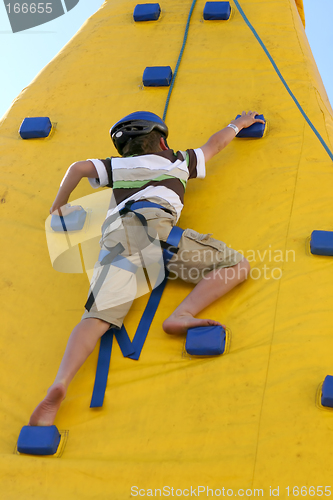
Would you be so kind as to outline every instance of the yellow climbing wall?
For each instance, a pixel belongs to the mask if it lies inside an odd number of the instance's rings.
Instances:
[[[133,23],[134,0],[107,0],[97,13],[89,19],[75,37],[17,98],[0,123],[1,171],[0,225],[2,235],[0,285],[2,312],[1,332],[0,455],[1,498],[5,500],[29,499],[102,499],[123,500],[137,496],[213,496],[210,491],[197,490],[199,486],[228,495],[263,496],[253,490],[262,488],[264,497],[270,497],[270,488],[283,499],[292,496],[292,488],[305,486],[302,497],[312,497],[310,486],[331,486],[333,412],[318,407],[317,392],[325,376],[333,372],[332,300],[333,288],[332,258],[310,256],[307,239],[314,229],[332,230],[333,169],[330,158],[302,116],[232,1],[232,18],[227,22],[203,20],[204,1],[196,0],[187,42],[166,118],[170,131],[169,145],[175,149],[201,146],[213,132],[227,125],[242,109],[260,111],[268,121],[268,134],[261,140],[235,140],[207,165],[207,178],[188,183],[185,209],[178,225],[212,233],[243,253],[252,264],[252,278],[201,314],[224,322],[233,331],[229,354],[218,358],[194,360],[182,357],[184,338],[169,338],[160,327],[163,320],[192,288],[179,282],[169,282],[139,361],[124,359],[116,343],[113,350],[109,378],[103,409],[89,409],[98,352],[97,348],[73,381],[55,423],[60,430],[70,430],[62,458],[46,458],[16,455],[14,450],[18,434],[53,380],[71,330],[80,319],[89,287],[86,274],[61,274],[52,268],[46,242],[45,221],[65,170],[76,160],[105,157],[116,154],[107,131],[114,122],[130,112],[143,109],[162,115],[168,88],[142,88],[142,76],[145,66],[170,66],[175,69],[192,0],[161,0],[162,14],[157,22]],[[241,0],[241,6],[267,47],[298,101],[332,150],[332,111],[309,47],[301,18],[304,14],[301,0]],[[55,128],[48,139],[22,141],[17,132],[25,116],[50,116]],[[147,297],[138,299],[124,324],[134,333]],[[92,194],[87,180],[73,192],[72,200]]]

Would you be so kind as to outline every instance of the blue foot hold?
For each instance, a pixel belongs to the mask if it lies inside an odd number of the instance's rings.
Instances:
[[[203,13],[204,20],[226,20],[230,19],[231,9],[229,1],[224,1],[220,2],[206,2]]]
[[[28,117],[23,120],[20,128],[19,133],[22,139],[40,138],[44,138],[49,136],[52,126],[50,118],[46,117]]]
[[[259,122],[254,123],[254,124],[247,128],[242,129],[237,135],[237,138],[262,138],[264,134],[266,126],[266,121],[263,115],[258,115],[255,117],[265,121],[265,125]],[[242,115],[237,115],[236,119],[240,117]]]
[[[54,231],[58,232],[65,231],[78,231],[82,229],[84,225],[86,218],[87,213],[81,206],[81,209],[72,212],[66,216],[52,215],[51,222],[51,227]]]
[[[173,74],[170,66],[159,66],[155,67],[146,67],[143,74],[143,83],[145,87],[170,86]]]
[[[311,253],[317,255],[329,256],[333,256],[333,231],[326,231],[314,230],[311,235],[311,239],[310,243]]]
[[[157,3],[150,3],[152,4],[147,3],[147,4],[137,4],[134,10],[133,17],[135,22],[154,21],[158,20],[159,16],[160,16],[161,10],[160,5]]]
[[[24,426],[20,433],[17,444],[17,449],[19,453],[38,455],[53,455],[57,452],[61,437],[57,427],[53,425],[45,427],[37,426]]]
[[[188,329],[185,347],[187,353],[191,355],[204,356],[215,356],[223,354],[225,350],[226,338],[226,334],[225,329],[221,326],[217,325],[215,326],[210,326],[196,327]]]
[[[321,404],[324,406],[333,408],[333,376],[327,375],[323,383],[322,390]]]

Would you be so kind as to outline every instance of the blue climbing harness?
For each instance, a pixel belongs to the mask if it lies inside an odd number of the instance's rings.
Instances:
[[[169,235],[166,242],[159,241],[163,249],[163,258],[165,269],[165,276],[162,282],[155,288],[152,291],[132,342],[130,339],[124,325],[120,329],[113,327],[106,332],[101,339],[99,355],[93,392],[90,407],[101,407],[103,404],[109,369],[113,340],[113,336],[115,336],[124,357],[130,358],[134,360],[138,360],[147,336],[166,284],[168,276],[167,264],[175,253],[177,253],[180,240],[184,230],[174,225]],[[115,247],[109,248],[100,252],[100,262],[103,267],[102,271],[94,287],[89,296],[85,307],[89,311],[93,304],[111,265],[127,269],[135,272],[136,266],[120,255],[124,248],[119,242]],[[135,211],[142,208],[158,208],[170,213],[168,209],[158,204],[145,201],[127,203],[123,209],[118,213],[107,218],[102,227],[103,234],[109,225],[119,217],[132,211],[140,221],[145,230],[146,235],[150,242],[155,241],[148,233],[148,225],[144,216]]]

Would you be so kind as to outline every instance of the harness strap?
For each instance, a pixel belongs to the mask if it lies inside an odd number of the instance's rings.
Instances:
[[[113,214],[106,218],[102,226],[102,236],[110,225],[117,220],[119,216],[123,216],[132,211],[139,219],[145,229],[148,238],[150,242],[154,241],[154,237],[152,239],[148,233],[148,227],[147,222],[144,216],[134,211],[143,208],[159,208],[172,215],[172,211],[166,208],[161,205],[151,202],[146,201],[142,201],[134,202],[136,201],[131,201],[126,203],[124,207],[118,212]]]
[[[120,329],[121,330],[114,328],[109,330],[113,330],[113,332],[117,340],[119,346],[124,357],[129,357],[136,352],[133,344],[130,339],[125,328],[124,324],[123,324]]]
[[[94,387],[90,406],[91,408],[95,407],[99,407],[103,406],[104,399],[108,376],[111,355],[113,340],[113,332],[110,328],[101,338],[99,354]]]
[[[113,327],[108,330],[101,339],[98,364],[96,374],[94,389],[90,407],[101,407],[103,404],[109,368],[112,345],[112,337],[115,335],[123,356],[134,360],[138,360],[160,301],[167,281],[168,271],[166,267],[169,261],[178,250],[178,247],[183,231],[180,227],[174,226],[170,232],[163,252],[163,256],[165,268],[165,277],[161,284],[152,291],[132,342],[129,337],[124,325],[119,329]],[[132,210],[137,217],[139,215],[144,218],[141,214],[137,214],[134,210]],[[147,202],[139,202],[146,203],[150,206],[155,204]],[[160,209],[165,207],[157,206]],[[143,208],[141,206],[134,208]],[[107,339],[103,340],[106,335]],[[108,362],[104,361],[108,358]]]
[[[104,244],[107,250],[100,250],[99,259],[101,266],[104,266],[94,288],[91,292],[85,305],[85,307],[89,312],[96,299],[98,293],[109,271],[110,265],[135,273],[138,268],[125,257],[119,255],[124,251],[124,247],[119,243],[114,247],[109,247]],[[112,215],[105,220],[102,226],[102,234],[104,234],[108,226],[120,216],[124,215],[130,212],[134,213],[141,223],[145,230],[148,239],[150,243],[155,243],[156,239],[152,237],[148,234],[148,226],[146,218],[141,214],[137,213],[135,210],[143,208],[157,208],[162,209],[168,213],[173,214],[170,210],[158,204],[152,202],[144,201],[134,202],[132,201],[125,204],[125,207],[117,213]],[[169,255],[169,260],[173,255],[170,251],[170,247],[174,247],[174,254],[178,251],[177,245],[174,245],[172,241],[168,239],[167,242],[159,241],[161,247],[169,252],[166,254],[163,252],[164,261],[165,259],[165,255]],[[169,236],[170,239],[171,232]]]
[[[101,263],[103,267],[101,272],[97,280],[94,288],[91,292],[85,305],[85,307],[89,312],[93,305],[100,289],[108,273],[110,266],[114,260],[124,249],[123,244],[119,243],[114,247],[113,247],[103,259]]]
[[[125,355],[125,357],[128,357],[134,360],[138,360],[147,337],[149,330],[157,309],[163,293],[167,280],[167,275],[159,286],[153,289],[150,296],[147,304],[140,321],[136,332],[131,344],[133,352],[130,354]],[[121,331],[121,342],[124,342],[124,337],[126,336],[130,343],[130,339],[124,326],[124,324]],[[116,337],[118,342],[119,342],[119,337]]]
[[[139,359],[141,352],[160,301],[167,282],[168,275],[167,264],[172,257],[178,250],[178,245],[184,230],[176,226],[174,226],[170,232],[166,242],[168,246],[163,251],[163,256],[165,268],[165,277],[161,284],[152,290],[152,291],[132,342],[130,340],[124,325],[122,325],[121,331],[117,330],[116,335],[117,340],[124,356],[135,360]]]
[[[147,201],[136,201],[132,202],[125,203],[125,207],[128,206],[133,210],[135,210],[143,208],[155,208],[162,209],[168,213],[172,215],[172,211],[161,205],[153,202]]]
[[[163,251],[163,255],[165,266],[166,266],[173,256],[174,254],[178,252],[179,248],[178,248],[180,240],[184,231],[183,229],[177,226],[174,226],[169,234],[168,239],[167,237],[166,245]]]

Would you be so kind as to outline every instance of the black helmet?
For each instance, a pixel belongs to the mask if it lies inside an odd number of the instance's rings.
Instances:
[[[136,137],[148,134],[154,130],[158,130],[166,139],[168,135],[168,128],[163,120],[153,113],[145,111],[138,111],[126,116],[115,124],[110,131],[111,138],[118,152],[122,155],[124,147],[128,141]]]

